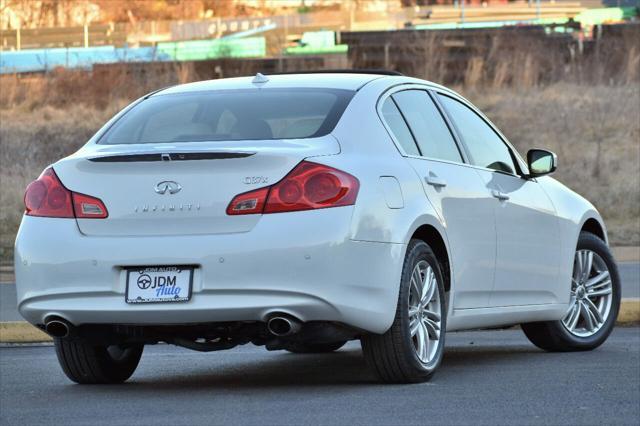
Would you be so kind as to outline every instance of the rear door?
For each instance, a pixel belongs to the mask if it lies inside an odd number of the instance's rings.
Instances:
[[[439,95],[439,99],[451,118],[468,152],[470,161],[474,165],[486,188],[486,192],[492,195],[496,218],[497,238],[497,249],[495,282],[491,302],[491,306],[506,306],[557,303],[556,293],[561,247],[559,227],[554,206],[537,181],[521,177],[516,155],[497,132],[478,114],[462,102],[446,95]]]
[[[451,300],[455,309],[487,307],[493,284],[496,243],[493,203],[475,170],[466,166],[463,157],[445,120],[427,90],[415,88],[397,91],[383,101],[382,113],[396,140],[398,146],[420,178],[426,195],[425,202],[431,202],[446,227],[451,254],[454,283]]]

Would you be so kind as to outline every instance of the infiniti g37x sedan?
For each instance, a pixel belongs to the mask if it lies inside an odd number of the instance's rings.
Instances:
[[[533,148],[523,160],[500,132],[478,109],[452,90],[422,80],[381,73],[319,73],[236,78],[185,84],[157,91],[137,100],[115,116],[78,152],[51,165],[25,191],[25,212],[14,249],[19,309],[24,318],[53,336],[57,355],[65,374],[77,383],[109,383],[126,381],[137,367],[144,345],[164,342],[200,351],[217,351],[248,343],[298,353],[336,351],[349,340],[360,339],[367,364],[386,382],[415,382],[429,379],[442,361],[446,331],[519,324],[533,344],[548,351],[590,350],[601,345],[612,331],[620,303],[619,277],[600,215],[590,203],[549,176],[557,167],[554,153]]]

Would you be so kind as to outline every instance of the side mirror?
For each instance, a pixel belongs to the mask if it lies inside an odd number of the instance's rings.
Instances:
[[[557,167],[557,158],[556,154],[550,151],[539,149],[533,149],[528,151],[527,156],[527,160],[529,171],[529,177],[537,177],[553,173]]]

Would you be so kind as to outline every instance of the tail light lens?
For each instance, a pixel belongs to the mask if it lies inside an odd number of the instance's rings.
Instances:
[[[325,165],[303,161],[279,182],[271,186],[241,194],[235,197],[227,208],[227,214],[232,215],[289,212],[351,205],[355,203],[359,187],[358,179],[347,173]]]
[[[62,184],[52,168],[49,168],[35,181],[28,185],[25,193],[24,200],[26,210],[24,214],[32,216],[63,218],[106,218],[108,213],[106,208],[100,199],[83,194],[77,193],[70,191]]]
[[[107,210],[103,203],[100,199],[83,194],[72,192],[73,203],[75,216],[77,218],[94,218],[103,219],[108,216]]]

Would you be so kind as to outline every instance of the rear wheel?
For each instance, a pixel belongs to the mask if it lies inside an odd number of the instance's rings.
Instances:
[[[80,384],[98,384],[121,383],[127,380],[133,373],[137,367],[143,351],[143,345],[124,346],[118,345],[102,346],[93,344],[81,339],[68,340],[56,339],[54,341],[58,360],[63,370],[69,379]]]
[[[395,319],[390,329],[382,335],[368,335],[362,338],[362,345],[365,358],[380,378],[385,382],[400,383],[422,382],[430,379],[441,362],[443,354],[446,320],[446,308],[443,276],[438,261],[430,247],[424,241],[412,240],[407,249],[400,286]]]
[[[575,255],[571,285],[570,303],[564,318],[558,321],[542,322],[523,324],[522,329],[531,342],[543,349],[550,351],[568,351],[591,350],[601,345],[607,338],[613,329],[620,305],[620,282],[617,267],[609,249],[604,242],[593,234],[583,232],[580,235]]]
[[[339,349],[345,345],[347,341],[339,341],[341,342],[325,343],[291,343],[284,349],[290,352],[300,354],[325,353],[333,352]]]

